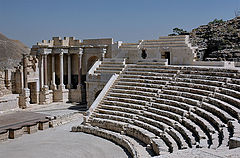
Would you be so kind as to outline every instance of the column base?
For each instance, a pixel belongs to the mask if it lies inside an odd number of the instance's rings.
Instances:
[[[58,89],[54,91],[53,94],[53,101],[56,102],[66,102],[70,99],[68,99],[69,90],[67,89]]]
[[[45,85],[40,92],[39,103],[40,104],[50,104],[52,101],[52,91],[48,89],[48,87],[49,86]]]
[[[73,84],[68,84],[67,87],[67,89],[71,89],[72,85]]]
[[[83,85],[82,84],[78,84],[77,87],[78,90],[82,90]]]
[[[57,88],[56,84],[53,84],[50,86],[51,90],[56,90]]]
[[[65,90],[65,85],[64,84],[60,84],[59,86],[58,84],[58,90],[62,90],[61,91]]]

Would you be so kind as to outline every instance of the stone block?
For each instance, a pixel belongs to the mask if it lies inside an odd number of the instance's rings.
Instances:
[[[232,137],[231,139],[230,137],[229,144],[229,149],[232,149],[240,147],[240,137]]]
[[[2,130],[4,131],[0,131],[0,141],[6,141],[8,139],[9,133],[7,130]]]
[[[38,129],[40,130],[44,130],[49,128],[49,121],[45,120],[47,121],[40,121],[38,124]]]
[[[9,129],[9,139],[14,139],[20,137],[24,134],[24,130],[23,127],[17,127],[19,128],[15,127],[17,128]]]
[[[60,90],[62,89],[57,89],[59,90],[55,90],[53,93],[53,101],[56,102],[67,102],[68,100],[68,96],[69,90],[65,89]]]
[[[35,124],[28,125],[24,128],[26,128],[26,132],[29,134],[36,133],[38,131],[38,127],[39,125],[37,123]]]
[[[82,102],[82,97],[81,94],[82,96],[81,89],[70,89],[69,94],[69,101],[72,102]]]
[[[24,88],[22,91],[22,92],[19,97],[19,107],[25,109],[23,108],[27,108],[29,106],[30,102],[30,90],[28,88]]]

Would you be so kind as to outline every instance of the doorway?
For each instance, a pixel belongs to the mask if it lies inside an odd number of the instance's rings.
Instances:
[[[28,83],[28,87],[30,90],[30,104],[36,104],[37,102],[37,82],[30,82]]]
[[[168,59],[168,64],[169,66],[171,62],[170,59],[170,52],[165,52],[164,54],[164,58],[167,59]]]

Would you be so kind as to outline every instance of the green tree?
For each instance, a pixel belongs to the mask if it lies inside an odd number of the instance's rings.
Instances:
[[[209,24],[218,24],[223,23],[225,22],[221,19],[214,19],[214,20],[208,23]]]
[[[173,32],[172,34],[169,34],[169,36],[182,35],[188,35],[189,33],[185,30],[179,28],[175,28],[174,27]]]

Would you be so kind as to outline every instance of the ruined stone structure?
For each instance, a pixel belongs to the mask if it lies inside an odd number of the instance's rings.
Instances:
[[[191,64],[194,60],[196,52],[196,48],[191,46],[188,36],[174,36],[172,37],[161,37],[156,40],[142,40],[137,43],[124,43],[120,41],[114,43],[112,39],[96,39],[76,40],[72,37],[66,37],[63,39],[56,37],[48,41],[44,40],[32,47],[30,55],[24,55],[21,64],[14,70],[12,79],[10,80],[14,83],[12,91],[13,93],[20,94],[19,99],[19,107],[26,108],[31,104],[48,104],[54,102],[78,102],[83,103],[87,102],[88,106],[92,104],[94,100],[103,88],[110,78],[112,74],[120,72],[127,64],[131,64],[143,60],[151,60],[158,61],[167,59],[169,64]]]
[[[73,127],[71,131],[93,134],[110,140],[123,147],[134,157],[146,157],[150,156],[142,153],[143,150],[150,150],[156,155],[166,154],[178,150],[199,147],[225,150],[229,148],[239,147],[240,128],[239,124],[240,116],[240,78],[239,63],[222,61],[216,62],[195,61],[198,47],[192,47],[189,41],[189,36],[171,36],[169,37],[161,37],[155,40],[142,40],[136,43],[113,42],[112,38],[100,39],[75,40],[72,36],[61,39],[57,36],[48,41],[44,40],[32,47],[30,55],[24,55],[21,64],[14,70],[0,73],[0,83],[1,92],[15,93],[19,95],[19,107],[26,108],[31,104],[48,104],[54,102],[78,102],[87,106],[88,111],[85,113],[83,126]],[[140,140],[144,145],[137,145],[136,140]]]
[[[239,69],[235,69],[219,68],[215,67],[211,68],[207,67],[181,66],[165,65],[161,62],[152,62],[148,61],[127,65],[118,75],[112,76],[100,94],[86,113],[84,124],[71,129],[76,132],[84,132],[99,136],[116,142],[116,139],[123,140],[116,143],[125,147],[133,157],[145,157],[142,151],[146,150],[145,145],[157,155],[167,154],[175,151],[190,148],[210,148],[216,150],[226,150],[233,148],[239,147],[240,127],[239,122],[240,106],[240,73]],[[139,140],[145,144],[140,147],[135,145],[135,141],[132,138]]]

